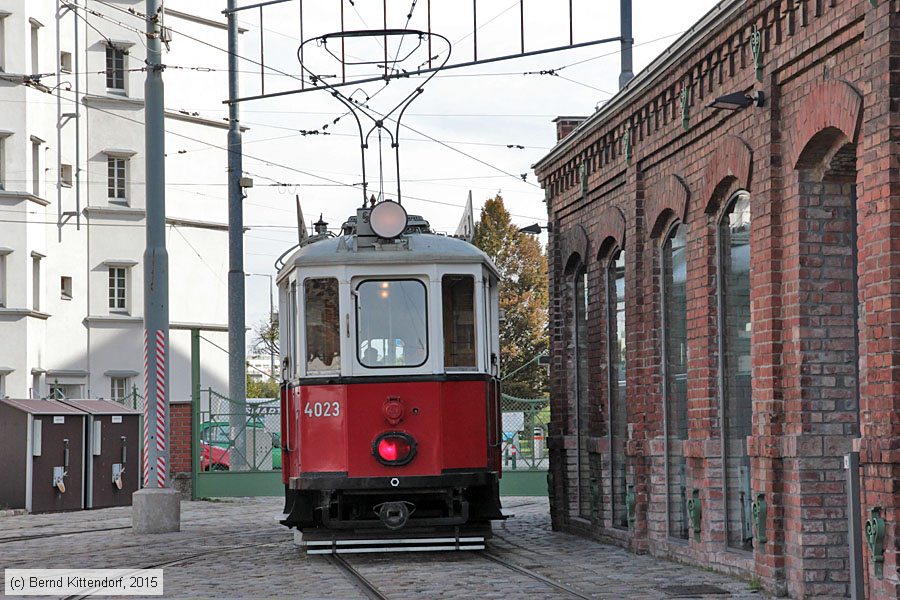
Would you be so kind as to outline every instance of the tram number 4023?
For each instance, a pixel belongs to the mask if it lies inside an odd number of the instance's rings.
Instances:
[[[307,402],[303,410],[304,414],[309,417],[335,417],[340,416],[340,402],[317,402],[313,403]]]

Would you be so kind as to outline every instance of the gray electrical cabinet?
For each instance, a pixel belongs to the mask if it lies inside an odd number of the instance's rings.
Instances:
[[[87,416],[84,412],[55,400],[34,400],[2,399],[0,403],[0,494],[0,503],[12,508],[23,508],[32,513],[76,510],[84,508],[85,442],[85,431]]]
[[[88,399],[68,399],[61,402],[86,414],[85,435],[86,440],[84,458],[85,468],[85,508],[101,508],[117,506],[131,506],[132,494],[139,489],[140,471],[141,411],[133,410],[113,401]]]

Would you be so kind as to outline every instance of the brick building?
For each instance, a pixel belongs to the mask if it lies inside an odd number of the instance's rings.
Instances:
[[[898,598],[897,556],[900,510],[900,177],[897,129],[900,124],[900,3],[895,0],[724,0],[592,117],[558,119],[559,144],[534,167],[547,195],[550,224],[552,365],[551,506],[554,527],[757,580],[769,591],[797,596],[843,597],[850,594],[854,536],[878,508],[884,525],[882,570],[862,536],[863,586],[869,598]],[[851,527],[845,454],[859,451],[860,525]],[[715,99],[738,92],[736,110],[708,107]]]

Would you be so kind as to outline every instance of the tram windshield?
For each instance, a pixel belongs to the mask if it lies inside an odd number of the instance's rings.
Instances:
[[[358,359],[363,366],[371,368],[402,367],[416,367],[424,364],[428,356],[427,310],[425,285],[417,280],[366,280],[359,285],[356,292],[357,312],[357,349]]]

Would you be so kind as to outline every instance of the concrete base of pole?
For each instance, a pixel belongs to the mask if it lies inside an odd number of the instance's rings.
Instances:
[[[132,521],[133,532],[137,534],[152,534],[176,532],[180,531],[180,508],[181,496],[178,491],[168,488],[139,490],[133,494]]]

